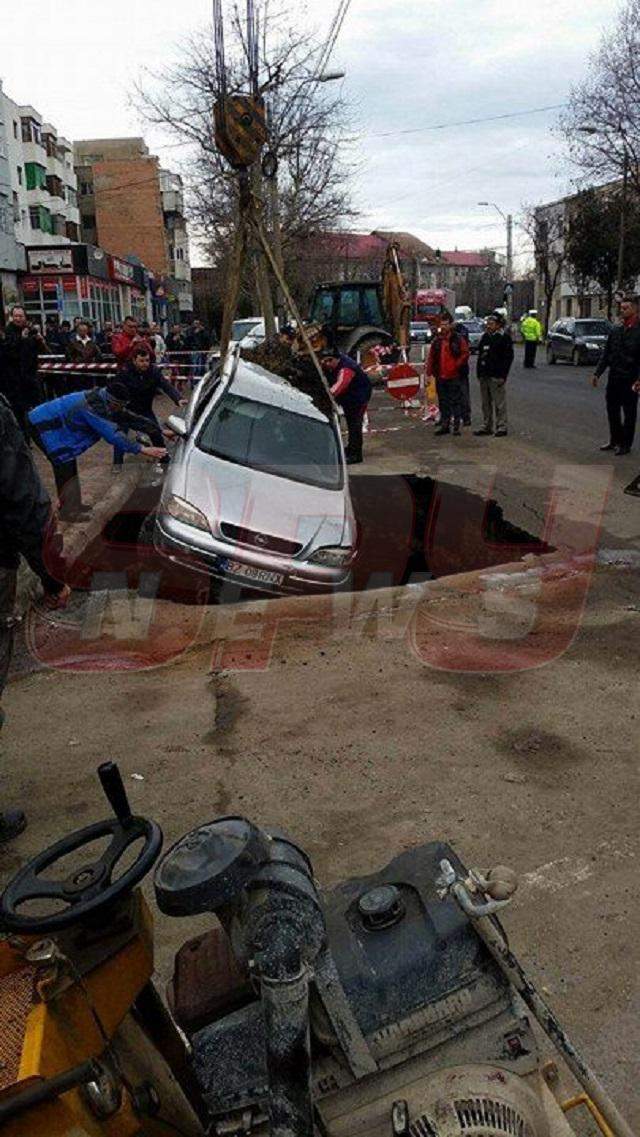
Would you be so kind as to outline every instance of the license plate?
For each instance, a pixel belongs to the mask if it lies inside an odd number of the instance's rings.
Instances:
[[[284,579],[284,574],[265,570],[239,562],[231,560],[227,560],[219,566],[228,572],[257,582],[268,584],[281,584]]]

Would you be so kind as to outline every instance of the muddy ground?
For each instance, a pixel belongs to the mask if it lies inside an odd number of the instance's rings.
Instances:
[[[31,826],[20,840],[0,854],[0,873],[4,879],[31,854],[59,836],[104,814],[93,770],[109,757],[120,762],[135,810],[157,818],[170,842],[191,827],[218,814],[236,812],[287,830],[308,849],[322,883],[374,869],[400,850],[432,838],[446,839],[469,862],[486,868],[497,861],[513,865],[521,875],[522,889],[506,921],[512,941],[628,1114],[640,1124],[640,1091],[637,1084],[640,939],[637,898],[638,830],[638,570],[602,569],[592,578],[584,618],[572,644],[573,622],[583,598],[581,573],[571,570],[546,582],[545,617],[524,637],[519,629],[532,593],[525,579],[524,609],[504,608],[490,645],[502,637],[501,666],[526,669],[484,674],[454,670],[467,658],[469,629],[477,625],[479,594],[475,577],[379,594],[373,614],[350,603],[289,601],[270,607],[216,609],[199,631],[190,623],[194,610],[172,606],[161,629],[164,646],[180,632],[201,640],[165,666],[149,671],[39,671],[11,684],[5,700],[10,719],[5,735],[8,804],[27,804]],[[167,976],[174,948],[190,933],[207,925],[157,918],[158,969]],[[88,663],[49,630],[48,657],[75,667]],[[119,628],[117,605],[104,616],[101,643]],[[277,614],[279,623],[264,625],[264,611]],[[119,666],[128,658],[120,629],[120,647]]]

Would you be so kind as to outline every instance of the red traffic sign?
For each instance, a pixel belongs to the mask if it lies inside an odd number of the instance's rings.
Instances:
[[[406,400],[414,398],[419,391],[420,387],[419,375],[415,368],[409,363],[398,363],[391,368],[387,376],[386,385],[389,395],[398,400]]]

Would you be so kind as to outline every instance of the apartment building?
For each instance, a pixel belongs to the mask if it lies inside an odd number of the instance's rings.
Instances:
[[[158,158],[151,155],[143,138],[85,139],[74,144],[74,158],[78,180],[82,236],[85,241],[103,246],[119,257],[138,260],[152,272],[157,315],[172,322],[189,318],[193,309],[188,235],[184,213],[183,186],[180,176],[161,169]]]
[[[3,309],[18,299],[20,273],[26,268],[26,249],[43,246],[52,247],[69,245],[80,240],[79,214],[77,200],[77,183],[73,163],[72,145],[31,105],[18,104],[5,93],[0,83],[0,277]]]

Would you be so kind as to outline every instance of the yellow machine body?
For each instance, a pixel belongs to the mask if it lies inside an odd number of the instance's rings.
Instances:
[[[3,1137],[134,1137],[139,1134],[177,1134],[185,1131],[165,1121],[156,1123],[153,1118],[137,1116],[132,1104],[126,1067],[134,1054],[136,1077],[149,1058],[154,1058],[154,1084],[157,1080],[159,1056],[130,1015],[132,1005],[150,980],[153,972],[153,938],[151,913],[138,892],[135,927],[132,936],[86,974],[76,974],[73,968],[35,966],[25,960],[25,945],[14,946],[8,941],[0,942],[0,1104],[66,1074],[90,1060],[100,1060],[106,1052],[114,1056],[125,1077],[118,1106],[107,1116],[99,1117],[80,1088],[73,1088],[48,1101],[33,1105],[1,1124]],[[198,1126],[186,1131],[199,1133]]]

